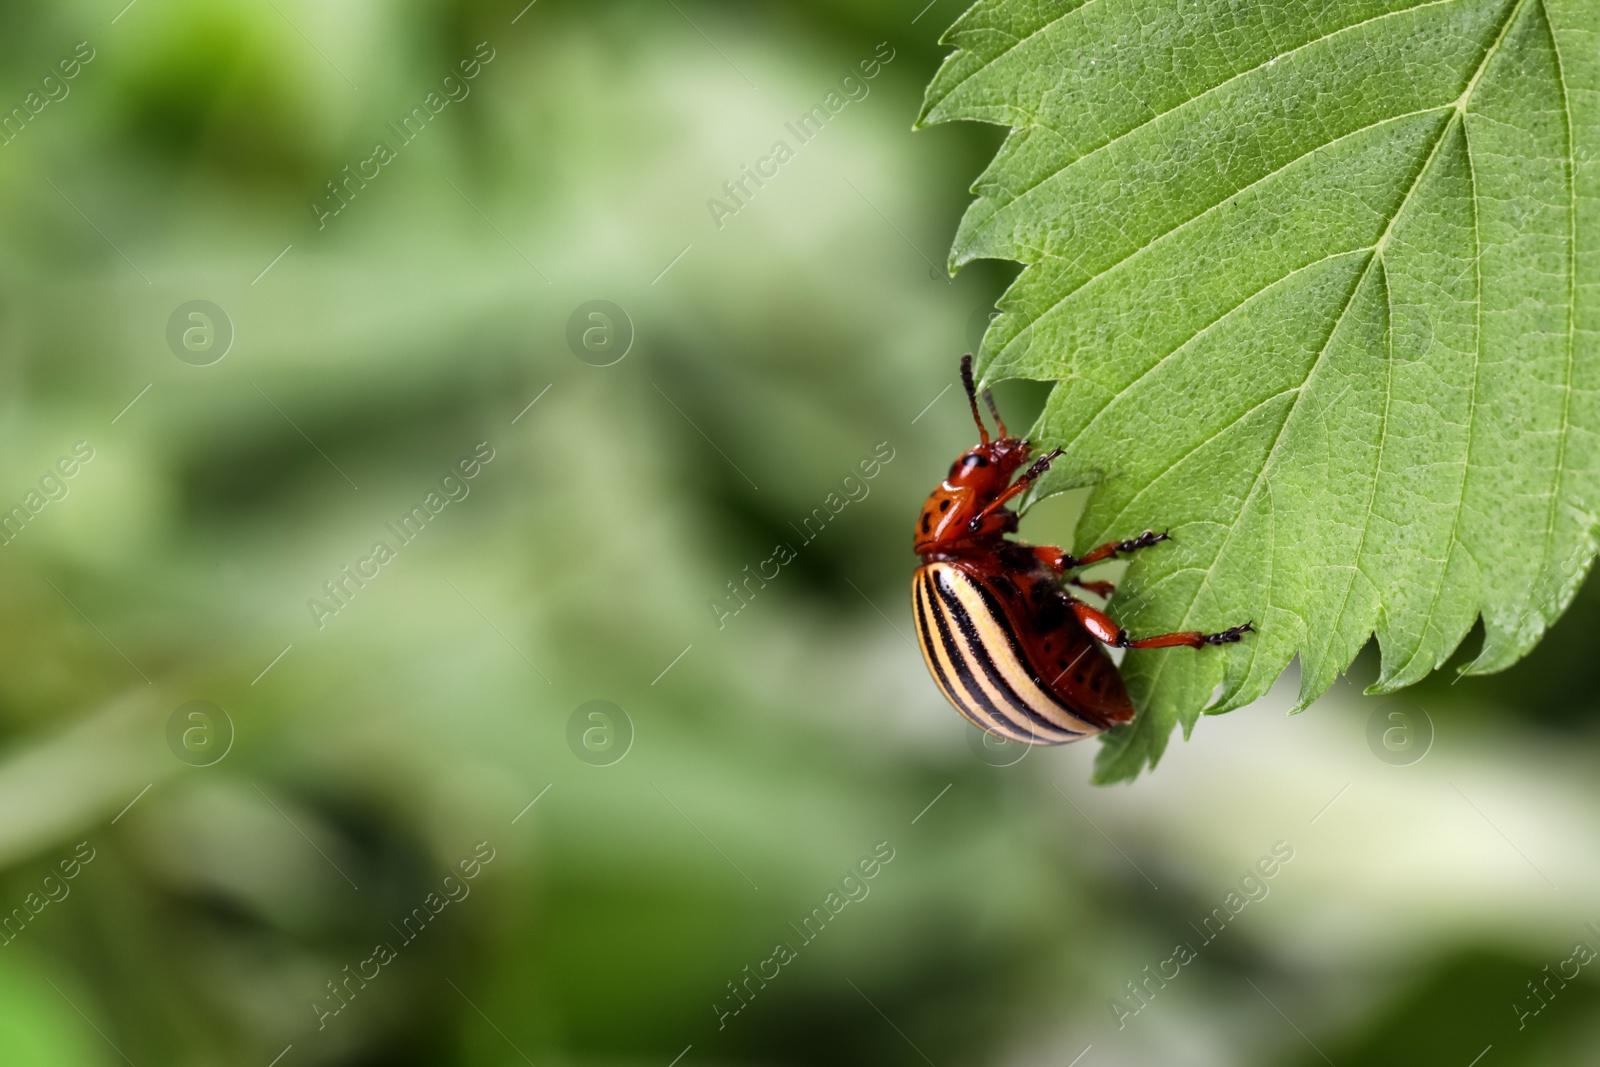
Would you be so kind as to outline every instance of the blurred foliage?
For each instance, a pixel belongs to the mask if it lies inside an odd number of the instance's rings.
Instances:
[[[1498,837],[1440,862],[1451,909],[1391,893],[1362,914],[1363,951],[1310,952],[1296,937],[1339,929],[1350,884],[1319,873],[1356,868],[1374,831],[1319,821],[1300,880],[1124,1032],[1106,1006],[1278,833],[1291,834],[1359,768],[1373,790],[1444,788],[1374,761],[1361,742],[1366,710],[1340,689],[1309,718],[1250,712],[1171,759],[1167,781],[1116,793],[1087,790],[1090,750],[1032,753],[1011,768],[981,761],[906,640],[910,515],[972,429],[951,387],[955,362],[1010,270],[978,263],[951,281],[936,270],[994,132],[909,129],[952,9],[870,4],[331,4],[140,0],[129,7],[74,2],[0,10],[0,102],[21,100],[82,39],[97,55],[0,155],[1,504],[19,501],[79,440],[96,454],[0,553],[0,909],[56,894],[0,950],[0,1062],[69,1065],[655,1063],[780,1063],[1067,1062],[1093,1041],[1095,1062],[1293,1063],[1302,1052],[1237,977],[1293,980],[1309,1032],[1363,1034],[1433,969],[1485,943],[1535,973],[1577,924],[1565,910],[1515,906],[1545,889],[1532,875],[1502,887]],[[897,54],[856,101],[720,231],[704,204],[884,39]],[[311,202],[483,40],[496,54],[471,85],[319,231]],[[1494,765],[1567,792],[1516,809],[1522,827],[1592,787],[1579,762],[1501,751],[1494,700],[1479,699],[1481,723],[1429,758],[1471,781]],[[895,456],[815,541],[720,629],[709,603],[771,552],[882,441]],[[879,841],[897,856],[742,1012],[719,1025],[716,1006]],[[308,606],[483,441],[495,457],[320,628]],[[572,310],[599,297],[626,308],[637,335],[626,359],[603,369],[578,360],[565,341]],[[582,763],[568,745],[569,716],[591,699],[615,701],[633,723],[632,748],[611,767]],[[236,334],[225,359],[194,367],[167,348],[168,317],[195,298],[219,304]],[[235,734],[220,762],[193,767],[167,745],[173,710],[198,698],[224,708]],[[495,853],[469,889],[409,941],[397,928],[482,841]],[[383,940],[399,951],[321,1027],[314,1007]],[[1066,540],[1078,502],[1061,497],[1029,514],[1030,536]],[[1032,386],[1008,382],[999,400],[1024,423],[1044,400]],[[1572,858],[1557,879],[1578,894],[1600,877]],[[64,884],[60,866],[83,841],[96,857]],[[1468,975],[1494,994],[1509,972]]]

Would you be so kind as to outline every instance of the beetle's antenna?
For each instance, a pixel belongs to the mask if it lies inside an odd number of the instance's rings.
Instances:
[[[977,396],[972,371],[972,354],[964,354],[961,361],[960,371],[963,384],[968,397],[972,415],[980,433],[981,443],[988,444],[990,440],[988,432],[981,419],[977,403]]]
[[[1008,438],[1010,435],[1000,415],[990,390],[985,390],[982,395],[997,425],[1000,438]]]

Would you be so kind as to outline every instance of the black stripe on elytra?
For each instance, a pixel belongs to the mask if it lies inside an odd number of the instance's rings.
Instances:
[[[995,596],[980,582],[972,582],[974,587],[985,604],[986,609],[995,620],[1005,635],[1012,654],[1028,673],[1030,678],[1039,689],[1050,697],[1054,705],[1065,714],[1075,719],[1083,719],[1056,697],[1051,686],[1045,683],[1028,658],[1003,608]],[[1074,737],[1082,737],[1087,735],[1086,731],[1080,731],[1052,723],[1045,719],[1045,723]]]
[[[979,682],[974,672],[979,670],[1003,696],[1014,696],[1007,682],[998,676],[993,664],[976,635],[975,627],[963,604],[931,573],[928,578],[928,595],[945,649],[949,658],[974,699],[999,720],[1024,733],[1029,733],[1012,712],[1016,711],[1014,700],[1007,699],[1007,709],[1001,710]],[[955,630],[960,630],[963,640],[957,640]]]
[[[951,607],[963,619],[963,635],[979,656],[987,675],[1023,716],[1043,729],[1064,735],[1064,741],[1086,736],[1085,732],[1054,722],[1021,697],[1000,672],[989,650],[981,641],[967,614],[956,601]],[[968,578],[969,582],[977,592],[991,618],[1004,636],[1012,655],[1038,687],[1064,715],[1077,718],[1040,680],[1026,657],[1007,616],[995,596],[981,582]],[[1040,731],[1028,728],[1036,737]]]
[[[1005,635],[1006,643],[1011,646],[1011,653],[1042,692],[1051,697],[1051,702],[1072,718],[1083,719],[1067,706],[1045,682],[1029,659],[1011,624],[1011,620],[996,598],[979,582],[973,582],[973,586],[984,601],[984,606]],[[1077,737],[1085,737],[1085,732],[1065,726],[1055,726]]]
[[[967,708],[961,706],[961,697],[939,661],[936,650],[940,645],[928,617],[930,609],[925,602],[931,603],[930,580],[926,571],[919,571],[914,591],[914,606],[918,631],[924,647],[925,659],[942,692],[964,717],[980,728],[987,729],[985,725],[977,720]]]
[[[940,643],[973,703],[990,713],[999,729],[1008,733],[1014,731],[1013,740],[1026,741],[1037,734],[1020,725],[1009,715],[994,704],[972,673],[970,657],[963,650],[949,628],[950,608],[941,594],[938,581],[929,573],[927,580],[930,611],[941,639]],[[986,730],[995,729],[985,725],[971,708],[964,708],[963,713],[977,725]],[[965,611],[957,604],[954,609],[960,622],[965,619]],[[959,690],[952,686],[950,691],[959,694]]]
[[[942,615],[942,603],[936,598],[934,578],[925,572],[922,581],[922,592],[926,605],[919,605],[919,628],[930,648],[942,647],[962,683],[959,687],[936,658],[929,661],[948,698],[964,718],[987,733],[1006,732],[1016,728],[1012,720],[995,707],[970,672],[967,658],[963,655],[958,643],[946,627]],[[993,726],[980,717],[963,695],[964,691],[972,694],[970,699],[990,712],[995,722]],[[1025,741],[1025,737],[1017,736],[1011,740]]]
[[[941,600],[961,630],[964,641],[988,678],[1011,706],[1027,722],[1017,722],[1014,716],[1008,716],[1014,727],[1038,743],[1061,743],[1084,735],[1083,731],[1076,731],[1054,722],[1043,716],[1017,694],[999,671],[978,633],[975,625],[953,591],[945,589],[941,584],[939,591]],[[984,590],[980,582],[970,584],[979,592],[992,619],[1005,636],[1014,656],[1027,668],[1027,662],[1018,652],[1018,644],[1007,620],[997,601]],[[1041,692],[1050,692],[1041,685]]]

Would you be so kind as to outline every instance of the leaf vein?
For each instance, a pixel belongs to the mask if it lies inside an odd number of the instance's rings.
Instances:
[[[1468,480],[1471,476],[1473,447],[1476,439],[1476,415],[1481,373],[1483,284],[1482,279],[1482,244],[1476,166],[1472,153],[1471,128],[1464,114],[1461,119],[1472,213],[1474,241],[1474,339],[1472,383],[1468,398],[1467,431],[1467,451],[1456,496],[1456,502],[1439,581],[1435,586],[1422,622],[1424,631],[1433,623],[1444,588],[1444,578],[1448,573],[1450,560],[1458,548],[1467,549],[1457,536],[1464,511]],[[1420,642],[1410,655],[1389,674],[1402,677],[1423,652],[1423,646]]]
[[[1554,537],[1562,486],[1565,480],[1572,394],[1575,371],[1575,335],[1577,256],[1577,227],[1576,156],[1570,97],[1560,45],[1546,0],[1539,0],[1556,62],[1557,82],[1560,89],[1567,151],[1563,159],[1568,194],[1567,273],[1568,297],[1566,311],[1565,361],[1561,411],[1558,427],[1557,455],[1546,525],[1544,559],[1547,566],[1554,555]]]
[[[1354,300],[1369,271],[1380,261],[1391,234],[1429,170],[1451,128],[1462,115],[1463,110],[1478,82],[1527,0],[1517,0],[1455,106],[1455,113],[1443,126],[1428,155],[1378,241],[1367,266],[1352,288],[1339,315],[1307,377],[1301,392],[1287,414],[1240,511],[1242,517],[1256,493],[1261,481],[1274,466],[1283,431],[1305,393],[1304,388],[1315,374],[1327,349]],[[1229,529],[1206,571],[1206,576],[1197,587],[1183,615],[1183,625],[1189,624],[1194,607],[1203,591],[1209,587],[1217,566],[1237,528],[1237,524]]]
[[[1072,14],[1099,1],[1097,0],[1084,0],[1084,2],[1068,9],[1024,36],[1018,37],[1008,34],[1004,36],[1013,36],[1012,42],[999,52],[951,86],[944,94],[944,100],[954,95],[960,88],[1008,55],[1018,47],[1049,29]]]
[[[1124,386],[1103,405],[1094,414],[1062,447],[1069,453],[1076,444],[1122,396],[1131,391],[1173,357],[1207,334],[1215,327],[1270,290],[1297,275],[1337,259],[1372,251],[1372,245],[1331,254],[1293,269],[1254,290],[1157,359],[1153,364]]]
[[[1388,117],[1309,148],[1305,152],[1247,184],[1229,192],[1193,216],[1157,234],[1145,243],[1065,292],[1061,297],[1034,317],[1035,323],[1057,309],[1077,292],[1107,276],[1146,250],[1204,218],[1230,200],[1266,182],[1316,153],[1348,139],[1389,124],[1448,109],[1453,105],[1447,104]],[[1041,250],[1038,258],[1058,259],[1062,258]],[[1015,338],[1004,346],[1008,348],[1017,342]],[[1364,249],[1358,248],[1345,251],[1359,251]]]
[[[1075,157],[1041,176],[1037,181],[1018,192],[1009,199],[995,204],[993,212],[998,213],[1006,209],[1075,164],[1105,151],[1149,125],[1227,87],[1231,83],[1274,65],[1279,61],[1344,33],[1353,31],[1374,22],[1431,7],[1456,3],[1460,0],[1427,0],[1419,4],[1386,12],[1328,32],[1281,52],[1254,66],[1238,72],[1167,109],[1156,113],[1103,142],[1081,152]],[[1044,127],[1062,137],[1063,131],[1046,124]]]
[[[1105,525],[1106,530],[1114,530],[1127,512],[1165,476],[1195,454],[1269,404],[1291,393],[1297,393],[1304,387],[1303,383],[1265,398],[1229,421],[1208,437],[1196,444],[1164,468],[1147,479],[1144,486],[1131,497]]]

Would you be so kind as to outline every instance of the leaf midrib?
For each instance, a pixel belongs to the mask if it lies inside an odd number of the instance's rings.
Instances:
[[[1563,161],[1567,179],[1568,205],[1567,279],[1568,283],[1567,322],[1561,414],[1558,424],[1557,460],[1547,513],[1544,559],[1547,566],[1553,555],[1557,508],[1565,475],[1567,447],[1570,434],[1570,411],[1575,369],[1575,334],[1577,259],[1577,221],[1575,144],[1570,99],[1560,45],[1546,0],[1539,0],[1556,61],[1567,146]]]
[[[1516,1],[1455,106],[1455,114],[1443,126],[1418,174],[1392,216],[1360,277],[1352,289],[1329,336],[1330,341],[1374,264],[1378,262],[1395,224],[1404,213],[1412,197],[1428,173],[1440,147],[1456,122],[1461,120],[1465,107],[1478,83],[1510,29],[1516,22],[1527,0]],[[1242,514],[1253,498],[1260,480],[1274,464],[1283,429],[1287,425],[1304,394],[1304,385],[1308,384],[1320,366],[1327,349],[1326,341],[1316,360],[1308,371],[1300,393],[1275,438],[1254,484],[1240,509]],[[1205,576],[1197,586],[1182,616],[1184,626],[1190,625],[1194,608],[1201,594],[1209,585],[1223,551],[1220,547],[1204,570]],[[1156,668],[1156,680],[1165,668],[1164,659]],[[1432,624],[1433,612],[1431,608],[1424,625]],[[1457,509],[1464,505],[1464,492],[1458,500]],[[1275,555],[1275,546],[1268,545],[1268,555]],[[1481,348],[1481,333],[1476,344]],[[1364,527],[1370,524],[1370,514]],[[1478,296],[1481,303],[1481,287]]]

